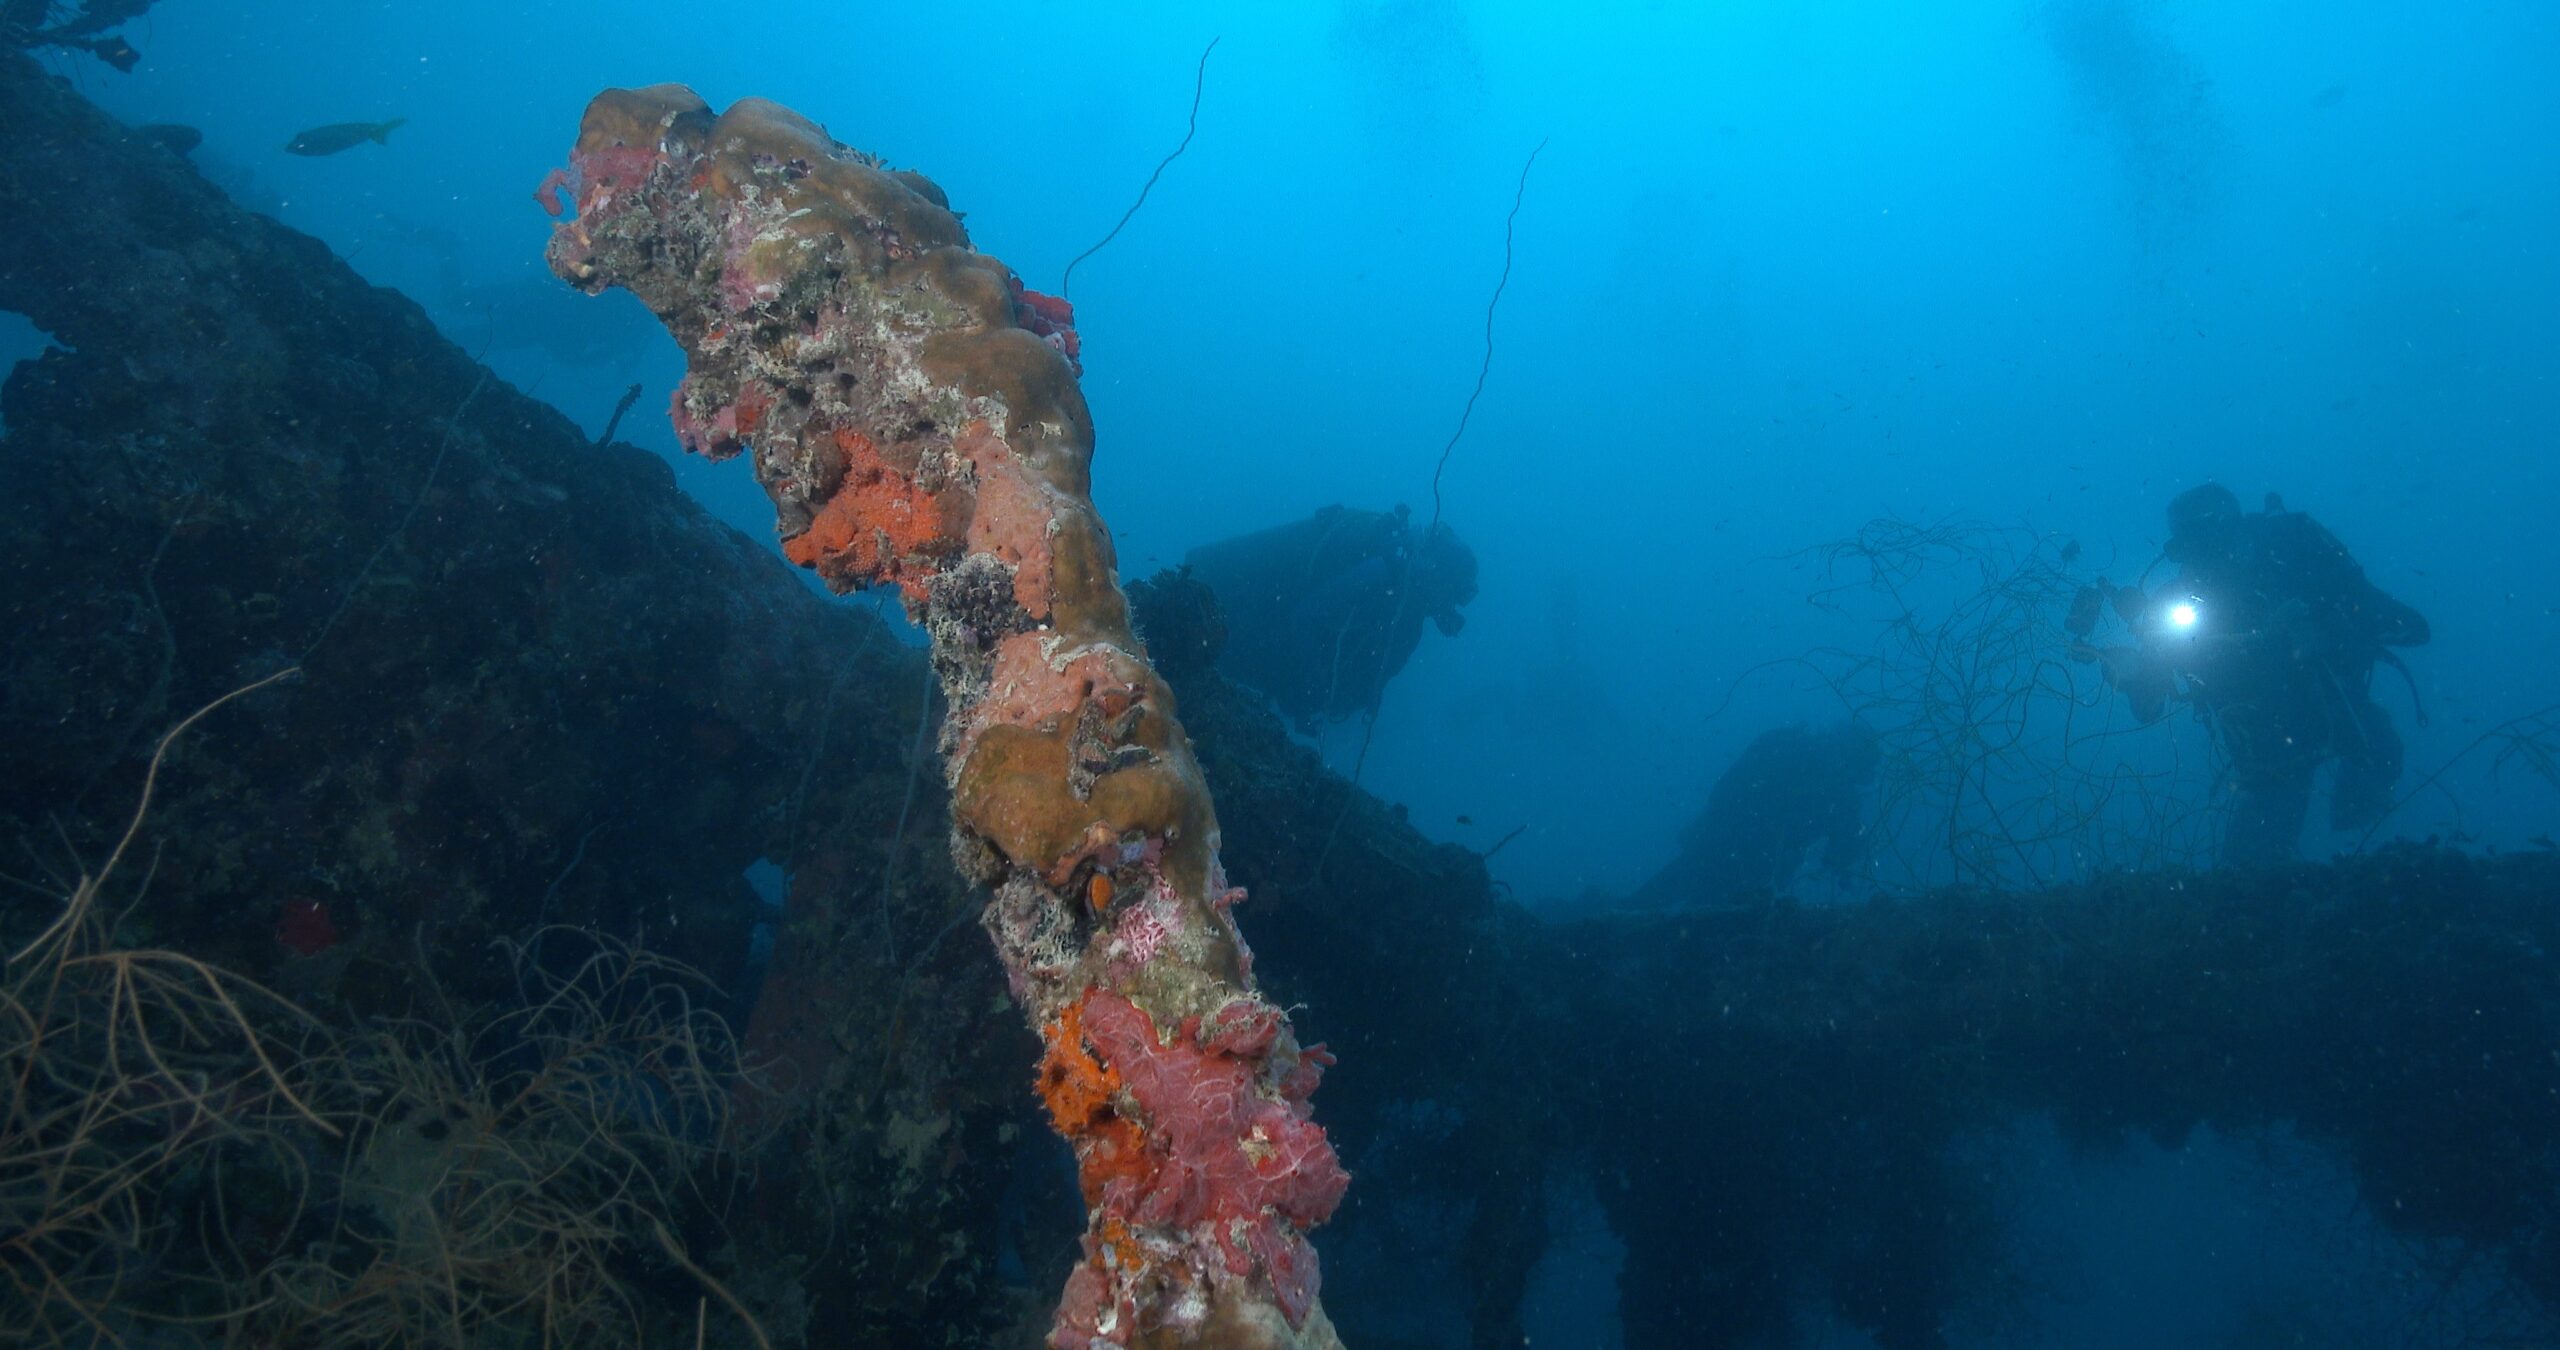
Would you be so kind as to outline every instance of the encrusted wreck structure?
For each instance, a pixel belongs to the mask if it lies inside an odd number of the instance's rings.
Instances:
[[[1258,993],[1251,954],[1228,911],[1246,894],[1224,875],[1216,814],[1167,689],[1132,630],[1108,535],[1089,500],[1093,428],[1078,387],[1070,313],[973,248],[938,186],[843,145],[788,109],[749,99],[718,115],[686,88],[659,86],[602,93],[588,107],[568,169],[543,191],[567,197],[549,254],[555,271],[581,288],[627,287],[669,326],[690,363],[671,410],[686,447],[719,458],[747,451],[778,512],[785,554],[842,590],[894,583],[929,636],[948,707],[943,731],[957,860],[992,897],[985,916],[1014,996],[1047,1042],[1039,1082],[1054,1125],[1075,1146],[1090,1223],[1051,1338],[1062,1348],[1176,1339],[1235,1346],[1335,1344],[1317,1296],[1317,1257],[1303,1234],[1330,1216],[1349,1182],[1308,1106],[1330,1054],[1298,1043],[1285,1012]]]
[[[190,1071],[255,1088],[259,1046],[325,1126],[145,1074],[103,1104],[188,1142],[115,1192],[134,1224],[31,1225],[25,1097],[0,1120],[0,1343],[109,1332],[157,1344],[398,1342],[960,1346],[1248,1336],[1428,1347],[1521,1345],[1532,1273],[1563,1243],[1552,1198],[1588,1194],[1626,1253],[1617,1294],[1629,1347],[1782,1344],[1808,1305],[1893,1347],[1945,1345],[1957,1310],[1998,1295],[1999,1178],[1955,1151],[2025,1117],[2083,1144],[2278,1129],[2335,1153],[2369,1220],[2462,1276],[2512,1285],[2546,1341],[2560,1297],[2560,859],[2416,847],[2259,873],[2119,876],[2071,889],[1546,921],[1334,773],[1216,667],[1216,601],[1180,574],[1114,587],[1081,481],[1090,432],[1073,389],[1073,316],[972,251],[932,196],[770,106],[710,113],[664,89],[599,105],[557,255],[574,275],[651,290],[696,360],[675,419],[703,449],[752,452],[802,563],[905,588],[941,646],[929,659],[692,506],[654,455],[603,444],[478,366],[402,295],[369,286],[318,242],[234,206],[161,143],[129,132],[17,52],[0,54],[0,301],[58,339],[0,388],[0,835],[14,876],[66,890],[116,842],[161,732],[220,695],[292,665],[303,675],[225,704],[173,745],[103,914],[120,946],[179,953],[289,998],[309,1022],[252,1001],[256,1041],[166,1039]],[[587,1017],[575,1130],[533,1134],[504,1106],[546,1070],[561,1006]],[[493,1193],[525,1212],[609,1217],[574,1244],[456,1220]],[[667,1028],[737,1024],[745,1054],[666,1077]],[[595,1168],[583,1138],[636,1149],[661,1185],[643,1208],[598,1208],[636,1174]],[[582,977],[601,936],[701,972],[630,961],[615,1004]],[[1272,1006],[1338,1048],[1318,1134],[1304,1109],[1317,1061]],[[14,889],[0,913],[2,958],[58,913]],[[919,708],[944,697],[949,779],[915,756]],[[1299,1243],[1337,1197],[1320,1308]],[[0,1017],[0,1056],[14,1072],[43,1052]],[[778,914],[741,875],[761,861],[784,879]],[[1224,909],[1250,886],[1254,962]],[[11,959],[0,1002],[45,972]],[[437,1111],[383,1109],[443,1084]],[[74,1236],[87,1264],[43,1274]]]

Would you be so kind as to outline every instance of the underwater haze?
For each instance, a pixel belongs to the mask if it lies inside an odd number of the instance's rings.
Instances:
[[[1806,551],[1877,520],[1977,520],[2070,539],[2123,582],[2155,559],[2167,497],[2207,478],[2317,514],[2388,591],[2435,618],[2435,643],[2416,655],[2433,719],[2408,742],[2419,772],[2560,691],[2551,357],[2560,346],[2560,156],[2550,155],[2560,20],[2546,5],[2214,5],[2066,0],[2000,5],[1473,5],[1397,0],[1390,4],[899,9],[755,4],[728,19],[516,5],[173,5],[135,78],[81,77],[120,116],[202,125],[207,165],[427,305],[457,342],[595,426],[628,381],[646,390],[625,434],[669,453],[688,486],[751,534],[772,529],[746,475],[682,457],[656,411],[682,364],[628,298],[574,305],[539,262],[546,221],[529,198],[595,87],[677,79],[715,102],[768,96],[945,185],[976,238],[1041,288],[1111,226],[1183,130],[1201,46],[1215,37],[1194,140],[1118,238],[1074,277],[1098,442],[1096,491],[1130,577],[1177,563],[1191,547],[1333,506],[1434,506],[1434,467],[1473,385],[1520,161],[1546,142],[1526,189],[1483,396],[1438,485],[1446,518],[1481,556],[1482,594],[1459,641],[1428,638],[1385,698],[1362,776],[1432,834],[1481,847],[1526,824],[1494,865],[1524,898],[1626,890],[1673,855],[1669,840],[1732,753],[1768,724],[1842,715],[1825,688],[1746,670],[1827,643],[1866,644],[1866,621],[1809,609]],[[2417,801],[2395,827],[2517,844],[2541,827],[2480,773],[2454,771],[2465,810]],[[389,143],[317,160],[275,154],[302,125],[409,117]],[[1358,725],[1325,738],[1336,767],[1359,759]]]
[[[2040,1046],[1998,1085],[1915,1028],[1988,1036],[2066,1004],[2095,1027],[2291,1026],[2297,976],[2351,1008],[2388,1003],[2351,942],[2259,971],[2237,933],[2302,935],[2216,862],[2346,870],[2276,887],[2338,905],[2340,931],[2402,934],[2404,845],[2497,892],[2520,936],[2414,941],[2452,988],[2538,1010],[2545,872],[2506,881],[2560,831],[2560,10],[2545,0],[1722,2],[888,5],[165,0],[121,29],[141,55],[129,74],[60,45],[34,55],[116,119],[201,130],[188,159],[236,203],[313,237],[519,391],[663,459],[684,494],[771,554],[776,510],[745,465],[687,453],[668,414],[687,356],[630,293],[577,294],[544,261],[556,218],[535,201],[598,89],[681,82],[718,109],[758,95],[941,187],[975,245],[1071,308],[1096,439],[1092,492],[1125,580],[1172,587],[1219,546],[1344,507],[1452,530],[1477,568],[1459,632],[1418,622],[1404,553],[1366,573],[1420,642],[1339,709],[1281,708],[1256,765],[1305,749],[1386,804],[1378,824],[1328,780],[1301,793],[1311,826],[1263,849],[1320,881],[1340,839],[1381,865],[1383,894],[1471,884],[1505,906],[1448,959],[1446,1018],[1696,1019],[1695,1042],[1771,1082],[1720,1082],[1671,1043],[1497,1035],[1455,1051],[1647,1083],[1575,1122],[1550,1094],[1518,1130],[1483,1125],[1497,1087],[1389,1090],[1412,1045],[1350,1029],[1290,976],[1334,949],[1277,917],[1262,974],[1344,1064],[1314,1103],[1354,1179],[1338,1228],[1316,1230],[1333,1317],[1351,1344],[2029,1346],[2533,1344],[2560,1324],[2560,1151],[2541,1151],[2556,1061],[2531,1023],[2387,1018],[2441,1059],[2513,1073],[2402,1131],[2365,1131],[2342,1078],[2223,1110],[2199,1082],[2249,1074]],[[2321,753],[2307,817],[2267,853],[2243,855],[2255,754],[2229,684],[2181,665],[2165,716],[2143,716],[2130,635],[2065,618],[2128,585],[2147,606],[2211,591],[2168,557],[2172,499],[2216,482],[2251,513],[2306,512],[2430,632],[2380,641],[2337,690],[2365,739],[2403,745],[2372,812],[2331,814],[2359,752]],[[902,1115],[865,1153],[924,1177],[1005,1170],[974,1203],[984,1281],[934,1309],[1053,1298],[1043,1224],[1077,1223],[1075,1175],[1020,1088],[1041,1045],[923,1041],[899,984],[877,1058],[988,1055],[1020,1114],[974,1132]],[[1931,1189],[1822,1226],[1823,1170],[1647,1210],[1645,1192],[1696,1116],[1701,1157],[1777,1143],[1734,1122],[1762,1095],[1828,1130],[1871,1088],[1909,1125],[1839,1126],[1844,1155],[1927,1158]],[[912,770],[932,748],[905,684],[863,767],[917,868],[945,866]],[[1857,762],[1792,824],[1769,824],[1800,785],[1728,774],[1776,734],[1836,729]],[[2020,919],[1998,904],[2045,893],[2122,898],[2117,886],[2177,891],[2180,922]],[[744,1027],[781,921],[741,899],[735,967],[710,973]],[[1538,1216],[1500,1232],[1430,1161],[1453,1138]],[[2469,1191],[2426,1168],[2493,1135],[2549,1168]],[[2203,951],[2083,984],[2074,964],[2132,931]],[[1228,588],[1227,675],[1287,703],[1245,660],[1272,623]],[[1920,1281],[1892,1241],[1926,1211],[1967,1232]],[[1322,898],[1235,869],[1242,926]],[[1991,1012],[1962,1002],[1979,963],[2048,976]],[[886,617],[904,649],[928,643],[887,586],[831,601]],[[764,847],[749,875],[763,904],[816,864]],[[1405,1289],[1379,1273],[1422,1242],[1465,1256]],[[909,960],[977,941],[968,917],[907,930]],[[2404,1057],[2357,1026],[2337,1048],[2380,1080]],[[1737,1002],[1804,1035],[1718,1043]],[[48,334],[3,314],[0,362],[32,360]],[[1575,1163],[1520,1170],[1521,1139],[1562,1134]],[[397,120],[325,153],[286,152],[299,134]],[[1485,953],[1554,952],[1554,984],[1522,980]],[[2103,998],[2196,989],[2156,1022]],[[545,921],[576,858],[529,870]],[[1998,1247],[1998,1285],[1940,1297]],[[2087,1079],[2091,1097],[2051,1101],[2015,1084]],[[1296,646],[1340,683],[1345,639]],[[972,1323],[950,1343],[1029,1343]],[[1644,1147],[1592,1142],[1623,1117]]]
[[[574,307],[539,262],[545,221],[528,198],[593,88],[675,79],[713,101],[769,96],[896,163],[925,166],[967,210],[971,234],[1039,288],[1106,231],[1184,129],[1199,50],[1213,36],[1195,139],[1111,246],[1080,266],[1074,290],[1098,431],[1097,494],[1132,577],[1178,562],[1191,547],[1342,505],[1431,511],[1435,465],[1474,380],[1519,165],[1536,145],[1483,397],[1439,484],[1446,519],[1480,556],[1482,595],[1460,640],[1429,638],[1385,697],[1362,776],[1432,834],[1481,847],[1524,825],[1494,865],[1521,895],[1559,899],[1627,889],[1671,857],[1671,837],[1726,760],[1766,725],[1842,715],[1827,689],[1747,671],[1773,657],[1868,641],[1868,621],[1811,610],[1805,551],[1880,519],[1988,522],[2075,541],[2123,582],[2157,556],[2167,498],[2208,478],[2314,513],[2388,590],[2434,618],[2436,641],[2416,656],[2431,706],[2407,758],[2420,771],[2560,689],[2560,545],[2541,524],[2560,499],[2547,425],[2560,281],[2546,226],[2560,213],[2560,169],[2541,130],[2560,121],[2560,17],[2541,4],[2280,6],[2047,0],[2009,5],[1475,5],[1416,1],[1342,6],[973,8],[962,40],[939,10],[768,4],[722,20],[535,6],[167,6],[133,79],[84,67],[81,82],[126,119],[201,125],[207,166],[427,305],[457,341],[593,426],[632,380],[647,392],[624,434],[668,453],[688,486],[751,534],[770,527],[746,475],[683,458],[656,412],[680,359],[625,296]],[[2395,825],[2518,845],[2541,826],[2471,766]],[[387,145],[310,160],[275,153],[308,123],[407,116]],[[1338,768],[1359,758],[1355,725],[1325,739]]]

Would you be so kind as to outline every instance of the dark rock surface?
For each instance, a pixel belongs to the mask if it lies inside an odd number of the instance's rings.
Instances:
[[[0,53],[0,308],[24,312],[62,344],[9,373],[0,476],[0,822],[12,876],[67,881],[102,855],[131,810],[150,749],[170,724],[224,692],[289,665],[304,674],[211,716],[176,748],[141,840],[158,867],[121,936],[183,949],[280,990],[340,1026],[519,998],[511,952],[552,923],[631,940],[702,969],[739,1001],[751,994],[772,915],[744,875],[761,858],[785,870],[794,897],[756,1050],[787,1053],[791,1022],[832,1019],[829,1059],[750,1111],[793,1142],[834,1148],[752,1192],[737,1258],[778,1293],[795,1282],[865,1306],[846,1334],[985,1328],[1005,1314],[984,1286],[994,1255],[957,1235],[994,1231],[1006,1170],[958,1167],[958,1148],[1030,1120],[1031,1039],[997,1005],[1002,981],[974,931],[925,947],[976,903],[949,868],[938,773],[909,774],[927,669],[866,607],[823,600],[768,549],[707,517],[655,456],[626,445],[592,446],[569,420],[478,367],[401,294],[369,286],[318,241],[235,207],[184,162],[97,111],[19,52]],[[12,949],[50,910],[13,899],[0,921]],[[891,966],[883,925],[914,931]]]
[[[763,550],[698,511],[655,457],[624,445],[592,447],[568,420],[477,367],[400,294],[367,286],[316,241],[233,207],[185,164],[89,108],[13,53],[0,80],[1,307],[25,312],[62,344],[10,374],[0,504],[0,730],[13,752],[0,806],[10,820],[122,821],[141,756],[163,727],[216,695],[287,665],[305,676],[204,727],[154,821],[168,836],[152,923],[252,971],[280,968],[275,922],[287,903],[319,904],[344,940],[324,950],[340,978],[297,984],[372,1000],[387,997],[374,966],[409,962],[418,943],[468,953],[544,920],[660,935],[718,977],[739,971],[757,904],[741,874],[758,857],[789,860],[792,826],[887,835],[886,821],[835,819],[856,796],[842,774],[807,774],[813,754],[890,771],[903,760],[917,665],[863,609],[821,603]]]

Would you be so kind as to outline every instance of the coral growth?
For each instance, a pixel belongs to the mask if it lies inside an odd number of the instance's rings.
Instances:
[[[1048,342],[1062,354],[1079,377],[1084,373],[1081,361],[1081,339],[1076,329],[1073,306],[1063,298],[1030,290],[1016,277],[1008,277],[1017,308],[1017,318],[1024,328]]]
[[[166,733],[152,755],[134,813],[114,849],[65,889],[59,914],[0,962],[0,1144],[0,1287],[10,1291],[0,1344],[191,1344],[178,1327],[220,1328],[224,1343],[293,1345],[626,1344],[648,1338],[629,1272],[663,1255],[727,1298],[670,1233],[682,1186],[709,1174],[739,1079],[727,1024],[694,1001],[708,982],[680,965],[606,940],[566,974],[549,974],[520,952],[514,975],[530,992],[524,1006],[433,1023],[411,1020],[349,1038],[256,982],[178,950],[126,946],[106,911],[139,909],[149,881],[126,876],[173,742],[217,708],[301,673],[290,669],[220,698]],[[334,1145],[343,1165],[314,1165]]]
[[[646,1338],[647,1314],[627,1272],[662,1255],[693,1269],[670,1231],[687,1185],[709,1174],[729,1118],[736,1054],[726,1023],[692,1002],[704,986],[699,974],[643,951],[604,941],[565,974],[550,974],[519,953],[517,974],[529,984],[527,1004],[446,1027],[400,1026],[349,1042],[339,1067],[353,1110],[335,1198],[342,1221],[328,1239],[277,1261],[270,1272],[279,1297],[248,1319],[258,1343],[334,1345],[505,1344],[538,1326],[553,1343],[606,1345]],[[551,931],[556,946],[589,939],[568,930]]]
[[[1080,1182],[1089,1208],[1099,1206],[1108,1187],[1147,1176],[1146,1138],[1139,1125],[1121,1114],[1124,1086],[1121,1075],[1087,1044],[1083,1027],[1084,1002],[1069,1003],[1043,1034],[1048,1046],[1039,1071],[1039,1091],[1058,1133],[1072,1142],[1077,1152]]]
[[[1071,1006],[1061,1031],[1079,1031],[1110,1065],[1111,1105],[1059,1126],[1078,1146],[1088,1200],[1104,1218],[1088,1241],[1088,1258],[1072,1278],[1061,1314],[1059,1341],[1066,1345],[1107,1344],[1112,1330],[1140,1320],[1142,1301],[1177,1308],[1206,1305],[1193,1290],[1262,1273],[1285,1317],[1302,1323],[1312,1305],[1318,1278],[1317,1257],[1301,1233],[1329,1217],[1349,1184],[1321,1130],[1308,1118],[1307,1100],[1332,1058],[1320,1045],[1282,1057],[1273,1054],[1284,1031],[1280,1010],[1258,1000],[1238,999],[1210,1018],[1186,1017],[1167,1042],[1143,1008],[1097,988]],[[1119,1231],[1166,1232],[1190,1234],[1183,1260],[1129,1265],[1105,1235]],[[1084,1077],[1087,1092],[1105,1084]],[[1063,1094],[1050,1096],[1054,1114]]]
[[[1110,539],[1089,500],[1090,418],[1076,382],[1080,344],[1067,303],[1026,289],[1008,267],[975,251],[938,187],[845,146],[790,110],[751,98],[717,114],[686,88],[607,90],[589,105],[568,169],[544,185],[570,194],[548,253],[555,272],[589,292],[620,285],[645,302],[686,349],[689,369],[671,412],[686,445],[715,458],[745,452],[775,505],[786,554],[841,590],[895,583],[930,635],[949,706],[944,732],[957,856],[994,895],[985,918],[1016,994],[1049,1040],[1042,1093],[1087,1170],[1088,1254],[1052,1331],[1056,1343],[1125,1345],[1144,1335],[1240,1344],[1332,1344],[1303,1230],[1329,1216],[1345,1180],[1306,1105],[1322,1052],[1300,1052],[1281,1012],[1258,998],[1217,857],[1217,818],[1170,697],[1131,630]]]

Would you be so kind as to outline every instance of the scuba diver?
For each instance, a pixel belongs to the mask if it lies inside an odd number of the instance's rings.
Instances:
[[[1816,844],[1822,845],[1824,869],[1839,877],[1854,872],[1861,858],[1865,787],[1873,780],[1880,759],[1876,733],[1853,720],[1819,730],[1797,725],[1766,732],[1754,739],[1718,779],[1704,808],[1681,830],[1681,854],[1630,896],[1630,906],[1643,909],[1728,905],[1751,898],[1771,899],[1785,892]]]
[[[1447,636],[1455,636],[1465,624],[1459,609],[1477,596],[1477,560],[1447,525],[1437,525],[1418,542],[1405,505],[1385,514],[1336,505],[1323,508],[1308,519],[1193,549],[1185,566],[1216,593],[1228,634],[1218,664],[1230,678],[1264,692],[1304,730],[1376,710],[1386,684],[1417,650],[1426,616]]]
[[[2171,500],[2164,557],[2181,570],[2160,592],[2112,587],[2103,580],[2081,592],[2066,623],[2077,659],[2097,662],[2143,723],[2158,721],[2173,698],[2190,702],[2229,758],[2235,800],[2221,850],[2224,863],[2278,862],[2297,854],[2316,767],[2336,761],[2329,816],[2336,831],[2365,830],[2387,814],[2404,759],[2401,738],[2369,690],[2374,665],[2387,662],[2407,678],[2407,668],[2388,648],[2422,645],[2431,637],[2426,618],[2374,585],[2341,543],[2325,528],[2269,493],[2263,511],[2247,515],[2231,490],[2209,482]],[[2104,608],[2111,606],[2136,638],[2136,645],[2099,648],[2086,642]]]

